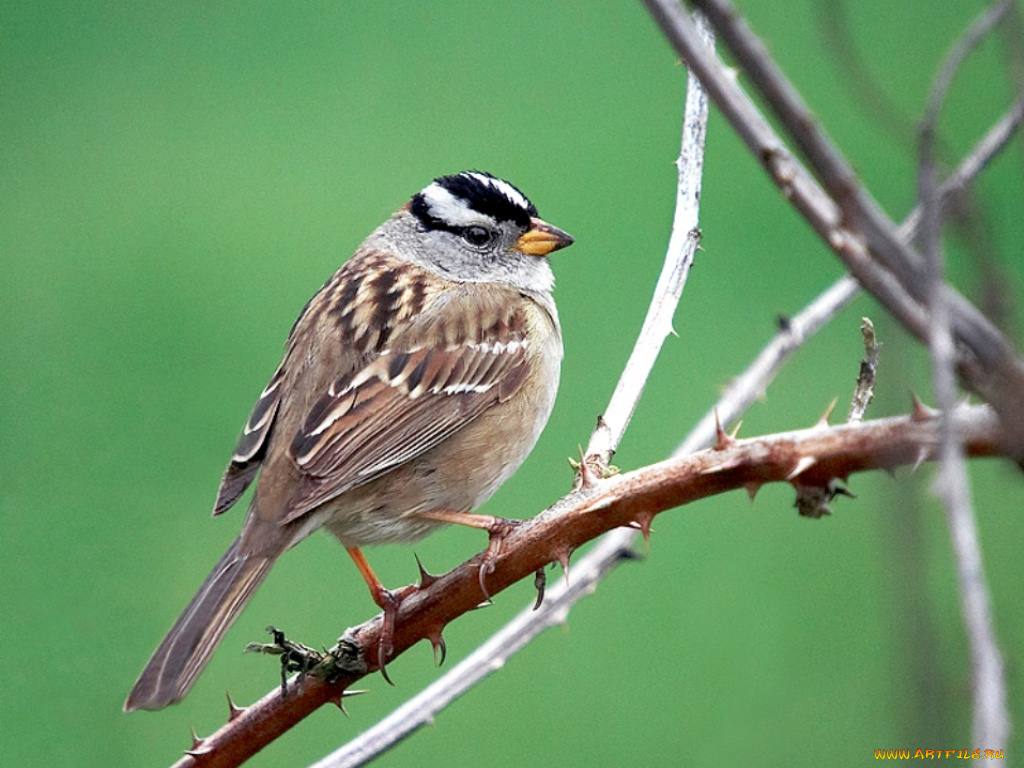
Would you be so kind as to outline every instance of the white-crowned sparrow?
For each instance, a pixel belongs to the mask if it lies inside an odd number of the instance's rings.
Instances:
[[[501,519],[473,514],[525,460],[550,415],[558,385],[562,345],[547,254],[574,242],[568,234],[539,219],[535,207],[514,185],[483,172],[465,172],[436,179],[376,230],[307,304],[290,332],[283,361],[257,401],[222,480],[213,514],[228,510],[260,473],[243,528],[156,650],[129,695],[124,709],[158,709],[183,699],[221,639],[281,554],[323,526],[347,548],[385,616],[378,662],[383,668],[399,600],[381,585],[358,548],[370,544],[417,541],[447,522],[501,532]]]

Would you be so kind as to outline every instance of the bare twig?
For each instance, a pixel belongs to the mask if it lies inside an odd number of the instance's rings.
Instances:
[[[954,172],[947,177],[940,187],[941,199],[941,209],[944,213],[956,196],[969,185],[992,159],[999,154],[1013,136],[1024,120],[1024,96],[1021,96],[977,144]],[[902,239],[912,238],[920,225],[921,207],[916,207],[898,229]]]
[[[937,125],[939,112],[955,76],[960,71],[967,56],[976,49],[984,39],[1002,19],[1008,11],[1010,4],[1009,0],[997,0],[980,14],[963,33],[943,62],[933,84],[919,130],[919,136],[923,137],[927,133],[927,140],[920,142],[933,154],[936,137],[935,129]]]
[[[708,107],[708,101],[698,79],[689,73],[683,123],[680,154],[677,160],[677,189],[672,231],[662,271],[640,333],[606,410],[593,433],[585,453],[588,457],[595,456],[606,465],[611,462],[612,456],[625,432],[665,338],[673,332],[672,320],[700,239],[698,225],[700,196]],[[704,42],[710,46],[713,42],[705,24],[700,19],[700,33],[704,34]]]
[[[939,114],[953,79],[967,56],[1005,13],[1008,3],[1001,0],[988,8],[965,32],[945,60],[934,83],[919,131],[919,191],[921,218],[920,240],[925,260],[925,287],[932,324],[929,346],[931,352],[935,397],[939,408],[940,432],[939,466],[934,485],[936,492],[946,509],[952,539],[963,613],[972,662],[973,721],[972,734],[975,743],[997,750],[1004,749],[1009,731],[1009,720],[1002,660],[995,634],[976,521],[971,501],[965,458],[959,435],[950,422],[957,398],[954,342],[950,312],[944,287],[944,270],[941,237],[942,223],[934,149]]]
[[[763,163],[770,177],[826,243],[840,258],[860,284],[866,288],[914,335],[925,339],[927,332],[927,319],[923,309],[892,274],[875,262],[862,239],[847,229],[837,205],[788,150],[750,98],[741,90],[728,69],[714,53],[701,46],[684,12],[676,0],[643,0],[646,6],[676,51],[701,79],[710,96],[755,157]]]
[[[922,259],[909,245],[898,237],[895,226],[866,188],[857,181],[856,173],[823,129],[798,92],[767,52],[763,45],[728,0],[694,0],[695,5],[705,11],[716,30],[739,61],[755,86],[765,97],[766,102],[783,123],[796,145],[807,158],[811,167],[842,212],[842,217],[848,228],[858,230],[866,239],[871,253],[898,277],[905,290],[921,303],[926,299],[918,278],[922,268]],[[950,306],[956,308],[953,319],[976,355],[985,359],[992,347],[1009,352],[1009,347],[995,328],[964,299],[950,296]]]

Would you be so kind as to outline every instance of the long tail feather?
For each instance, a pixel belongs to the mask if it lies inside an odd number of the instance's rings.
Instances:
[[[267,574],[277,556],[247,555],[240,552],[239,537],[231,546],[214,568],[182,614],[157,648],[132,689],[124,705],[125,712],[140,709],[153,710],[160,709],[183,699],[208,661],[224,635],[241,612]]]

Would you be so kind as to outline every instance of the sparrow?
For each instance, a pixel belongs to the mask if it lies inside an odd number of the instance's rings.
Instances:
[[[255,489],[242,529],[155,651],[128,696],[124,710],[159,709],[183,699],[224,636],[282,553],[323,527],[346,548],[384,615],[377,665],[383,670],[401,597],[382,586],[360,549],[366,545],[415,542],[448,523],[487,530],[493,541],[508,531],[510,520],[473,513],[518,469],[537,441],[554,405],[563,350],[548,254],[573,244],[573,237],[539,218],[536,207],[513,185],[486,172],[468,171],[435,179],[375,230],[305,306],[289,334],[283,360],[258,398],[221,481],[213,511],[215,516],[228,511],[255,480]]]

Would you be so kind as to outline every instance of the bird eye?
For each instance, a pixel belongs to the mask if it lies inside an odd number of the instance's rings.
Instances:
[[[477,247],[481,247],[490,243],[493,238],[493,234],[491,230],[482,226],[475,225],[464,228],[462,232],[462,236],[465,241],[472,246]]]

